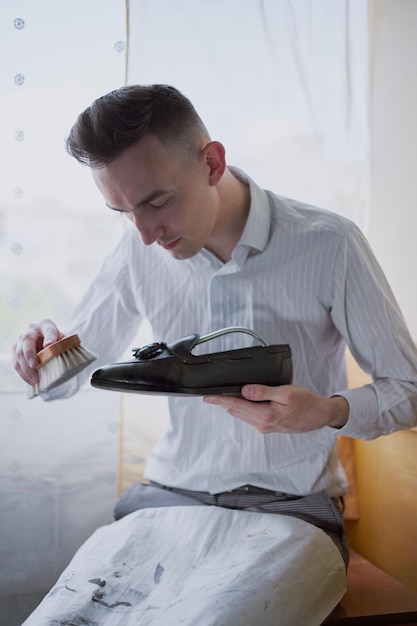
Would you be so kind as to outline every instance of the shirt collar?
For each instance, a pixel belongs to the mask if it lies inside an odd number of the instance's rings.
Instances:
[[[263,190],[245,173],[237,167],[228,166],[233,175],[244,183],[249,185],[250,191],[250,206],[247,220],[240,239],[237,244],[232,254],[231,260],[224,264],[219,261],[215,256],[204,248],[196,255],[188,260],[192,265],[208,264],[214,267],[216,271],[226,272],[235,271],[242,268],[249,255],[261,252],[265,249],[268,241],[271,225],[270,206],[267,192]]]
[[[244,183],[249,184],[251,202],[248,217],[241,237],[236,247],[236,251],[240,246],[245,246],[260,251],[264,250],[267,244],[270,230],[270,211],[267,193],[263,190],[248,176],[241,170],[235,167],[228,167],[233,175]]]

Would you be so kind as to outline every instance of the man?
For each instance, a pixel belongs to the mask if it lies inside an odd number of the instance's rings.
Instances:
[[[312,524],[329,535],[347,565],[347,552],[340,509],[346,481],[336,453],[336,435],[343,434],[360,438],[372,438],[417,424],[417,352],[386,280],[360,231],[346,219],[260,189],[244,172],[226,165],[224,146],[211,138],[190,102],[172,86],[157,85],[124,87],[96,100],[78,119],[67,140],[68,152],[91,169],[93,178],[109,209],[125,213],[132,223],[75,312],[71,327],[99,357],[98,364],[115,361],[133,338],[143,317],[150,321],[156,340],[171,341],[197,331],[201,334],[236,325],[254,329],[271,344],[290,344],[294,363],[294,384],[275,387],[247,383],[241,390],[242,397],[170,398],[171,427],[151,452],[145,471],[151,485],[136,484],[124,495],[117,508],[117,518],[139,509],[162,506],[204,504],[261,512],[280,513]],[[36,351],[64,335],[52,321],[45,320],[23,332],[14,347],[16,369],[29,384],[38,382]],[[373,375],[373,384],[348,391],[344,355],[346,343],[363,369]],[[45,396],[50,399],[73,394],[91,370]],[[238,337],[218,342],[221,349],[240,346]]]

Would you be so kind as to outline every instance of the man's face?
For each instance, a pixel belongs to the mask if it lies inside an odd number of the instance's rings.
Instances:
[[[147,134],[144,139],[127,149],[106,167],[92,170],[94,179],[108,206],[115,210],[127,213],[139,232],[144,244],[149,245],[155,242],[164,248],[176,259],[185,259],[194,256],[208,243],[215,230],[218,219],[218,203],[213,184],[210,179],[210,169],[204,147],[199,151],[191,163],[185,163],[166,150],[156,137]]]

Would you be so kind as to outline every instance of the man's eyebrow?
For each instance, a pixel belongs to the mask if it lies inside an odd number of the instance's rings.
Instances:
[[[156,190],[137,203],[134,208],[138,208],[144,205],[149,203],[163,195],[164,195],[170,192],[167,190]],[[120,212],[124,212],[124,210],[113,207],[106,202],[106,206],[112,210]]]

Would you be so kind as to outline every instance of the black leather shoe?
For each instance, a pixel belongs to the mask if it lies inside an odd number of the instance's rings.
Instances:
[[[106,365],[94,372],[91,379],[91,385],[97,388],[130,392],[170,395],[213,395],[217,394],[240,395],[240,388],[247,383],[256,383],[274,386],[291,383],[293,374],[291,351],[288,345],[267,345],[263,339],[253,331],[242,327],[228,327],[201,337],[196,333],[180,339],[172,343],[154,343],[133,350],[135,358],[131,361]],[[196,356],[191,353],[192,349],[199,344],[230,332],[243,332],[251,335],[264,345]]]

